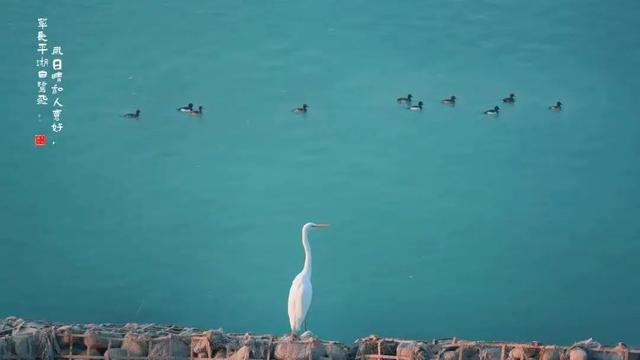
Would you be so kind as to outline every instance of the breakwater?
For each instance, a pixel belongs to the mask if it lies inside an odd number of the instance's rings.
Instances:
[[[423,340],[408,340],[370,336],[359,339],[349,345],[338,342],[319,339],[308,331],[299,337],[266,335],[225,333],[222,329],[207,330],[171,325],[143,324],[66,324],[23,320],[13,316],[0,321],[0,360],[188,360],[254,360],[458,360],[640,360],[640,348],[629,347],[622,342],[609,347],[590,339],[565,346],[542,344],[537,342],[523,343],[472,341],[454,338]]]

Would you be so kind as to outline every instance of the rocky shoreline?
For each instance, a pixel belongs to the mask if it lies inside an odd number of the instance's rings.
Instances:
[[[0,321],[0,360],[53,360],[58,359],[77,360],[184,360],[188,359],[211,360],[251,360],[255,359],[276,360],[640,360],[640,349],[629,347],[622,343],[611,346],[604,346],[590,339],[567,346],[547,345],[536,342],[522,343],[471,341],[457,339],[407,340],[370,336],[356,340],[352,345],[319,339],[309,332],[302,334],[301,337],[226,333],[221,329],[207,330],[171,325],[143,324],[66,324],[24,320],[12,316]]]

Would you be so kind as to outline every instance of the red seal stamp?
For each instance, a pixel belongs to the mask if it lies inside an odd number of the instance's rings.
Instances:
[[[38,134],[34,136],[34,142],[35,146],[45,146],[46,144],[46,135],[42,134]]]

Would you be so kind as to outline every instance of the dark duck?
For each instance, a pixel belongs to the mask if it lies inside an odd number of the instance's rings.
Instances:
[[[511,104],[515,103],[515,94],[511,93],[508,97],[502,99],[503,103],[506,103]]]
[[[190,103],[186,106],[184,106],[177,109],[178,111],[185,112],[192,112],[193,110],[193,105],[194,104]]]
[[[495,116],[499,115],[500,108],[497,106],[496,106],[492,109],[491,109],[484,111],[484,114],[490,116]]]
[[[557,101],[555,105],[549,106],[549,110],[557,112],[562,110],[562,103],[559,101]]]
[[[308,105],[307,104],[303,104],[302,107],[300,107],[292,109],[292,112],[297,113],[306,113],[308,109]]]
[[[140,116],[141,111],[139,109],[134,113],[128,113],[124,115],[124,117],[129,118],[139,118]]]
[[[456,96],[452,96],[449,98],[441,100],[442,105],[443,104],[450,105],[455,105],[456,101]]]
[[[190,115],[195,116],[201,116],[203,112],[203,107],[199,105],[198,110],[192,110],[190,113]]]
[[[423,102],[421,101],[419,101],[417,105],[413,105],[407,108],[410,110],[413,111],[421,111],[423,108]]]
[[[405,97],[401,97],[397,98],[397,103],[404,104],[406,104],[411,103],[412,99],[412,95],[410,94],[409,94]]]

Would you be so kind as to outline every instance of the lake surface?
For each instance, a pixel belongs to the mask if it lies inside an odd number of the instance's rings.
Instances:
[[[640,259],[640,123],[635,105],[640,97],[640,2],[575,0],[407,1],[398,2],[281,0],[159,1],[4,1],[0,21],[3,25],[0,106],[4,115],[0,141],[0,315],[74,322],[151,322],[280,334],[289,332],[286,308],[289,285],[304,263],[299,229],[307,221],[332,223],[332,228],[312,232],[314,297],[307,326],[321,337],[349,341],[371,333],[408,338],[458,337],[568,343],[590,337],[607,344],[620,340],[640,346]],[[36,104],[37,17],[47,17],[49,41],[64,47],[64,130],[54,137],[51,115]],[[409,93],[426,104],[423,112],[409,112],[394,100]],[[189,101],[206,108],[200,119],[175,111]],[[503,108],[499,118],[489,119],[481,112],[498,104]],[[33,135],[48,134],[48,146],[34,147]],[[300,117],[289,110],[306,102],[310,113]],[[453,109],[437,102],[452,94],[459,100]],[[122,113],[142,110],[140,120],[123,119]],[[514,106],[499,103],[512,91],[517,95]],[[565,107],[556,114],[546,108],[559,99]]]

